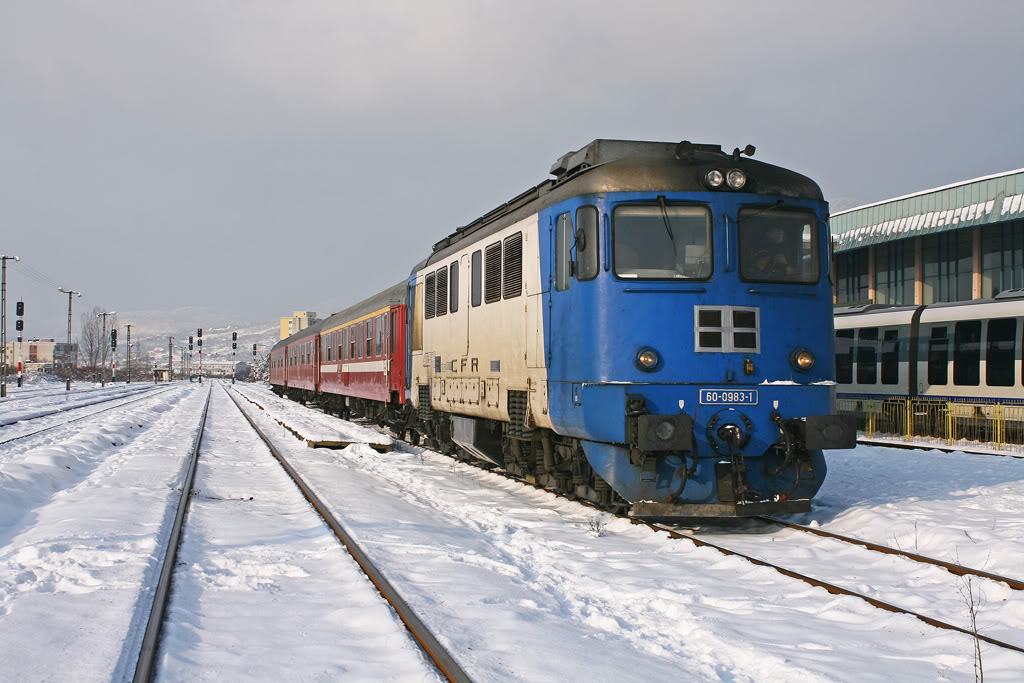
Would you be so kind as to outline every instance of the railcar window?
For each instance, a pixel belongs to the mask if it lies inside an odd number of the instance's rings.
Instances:
[[[365,337],[365,348],[366,358],[371,358],[372,356],[373,321],[373,319],[366,320]]]
[[[1012,386],[1016,383],[1014,370],[1017,322],[1017,318],[1002,318],[988,320],[986,363],[986,385],[991,386]]]
[[[557,216],[556,226],[555,265],[555,286],[557,291],[563,291],[569,288],[571,276],[571,268],[570,264],[572,236],[572,225],[569,212]]]
[[[760,207],[741,210],[738,220],[738,233],[740,270],[741,278],[746,281],[767,282],[786,282],[806,284],[816,283],[819,279],[819,250],[817,230],[818,221],[816,216],[809,212]]]
[[[386,355],[388,350],[387,340],[388,338],[388,329],[389,315],[386,313],[380,316],[382,327],[382,333],[380,336],[380,343],[383,350],[377,353]]]
[[[875,384],[877,380],[877,352],[878,328],[862,328],[858,330],[857,352],[856,356],[857,366],[857,384]]]
[[[854,329],[835,330],[836,380],[837,384],[853,384],[853,373]]]
[[[928,343],[928,385],[946,385],[948,381],[948,353],[949,347],[948,330],[946,326],[932,326]]]
[[[345,329],[343,329],[338,332],[336,336],[337,352],[337,359],[342,360],[343,353],[343,349],[345,345]]]
[[[593,280],[598,274],[599,268],[598,210],[593,206],[583,206],[576,210],[576,276],[578,280],[583,281]]]
[[[712,271],[711,244],[711,215],[708,207],[700,206],[663,204],[659,205],[619,205],[613,211],[613,251],[614,271],[618,277],[634,279],[709,279]]]
[[[981,321],[961,321],[956,323],[954,332],[953,359],[953,379],[955,385],[968,386],[978,386],[980,382]]]
[[[452,313],[457,312],[458,308],[459,263],[456,261],[451,264],[449,270],[450,270],[449,281],[450,297],[449,308]]]
[[[899,335],[899,331],[895,329],[884,330],[881,352],[881,383],[887,385],[894,385],[899,383],[899,352],[900,348]]]
[[[475,307],[481,305],[482,299],[482,252],[478,250],[472,253],[471,262],[471,305]]]
[[[376,320],[376,330],[374,350],[375,352],[375,356],[380,357],[383,350],[383,324],[384,316],[378,316]]]
[[[502,282],[501,272],[502,266],[502,244],[500,241],[485,247],[484,299],[485,303],[492,303],[501,300]]]
[[[503,253],[503,277],[502,298],[507,299],[518,297],[522,294],[522,232],[509,236],[504,240]]]
[[[390,349],[390,353],[393,355],[395,352],[395,340],[396,332],[395,330],[397,322],[397,313],[393,310],[390,315],[391,315],[391,319],[389,329],[390,342],[389,343]]]
[[[448,273],[447,268],[443,267],[435,271],[436,289],[436,298],[435,315],[439,317],[447,314],[448,308]]]
[[[435,273],[431,273],[425,276],[424,305],[424,318],[429,319],[434,318],[436,311],[435,300],[436,278]]]
[[[358,339],[356,344],[358,351],[358,358],[363,359],[363,346],[362,342],[364,330],[364,323],[359,323],[358,328]]]

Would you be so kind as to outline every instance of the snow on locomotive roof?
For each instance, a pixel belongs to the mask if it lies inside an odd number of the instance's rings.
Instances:
[[[577,151],[564,154],[550,168],[555,178],[545,180],[457,230],[433,245],[433,254],[414,266],[411,272],[416,273],[428,264],[441,260],[462,247],[460,243],[471,235],[478,241],[534,213],[572,197],[590,194],[631,191],[671,191],[710,192],[703,182],[704,173],[713,168],[742,170],[749,179],[743,193],[762,194],[816,200],[824,199],[820,189],[813,180],[793,171],[734,153],[726,155],[719,145],[705,144],[597,139]]]

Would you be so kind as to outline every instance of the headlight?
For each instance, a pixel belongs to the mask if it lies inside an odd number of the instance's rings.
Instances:
[[[744,173],[736,168],[728,172],[726,180],[730,188],[737,190],[742,189],[746,182],[746,177]]]
[[[651,349],[642,349],[637,355],[636,360],[639,367],[645,370],[653,370],[658,364],[660,359],[657,353]]]
[[[705,181],[709,187],[716,188],[720,187],[723,183],[725,179],[723,173],[718,170],[714,169],[709,171],[708,171],[705,177]]]
[[[791,363],[795,369],[802,371],[808,371],[814,364],[815,358],[812,352],[806,349],[802,349],[795,351],[791,358]]]

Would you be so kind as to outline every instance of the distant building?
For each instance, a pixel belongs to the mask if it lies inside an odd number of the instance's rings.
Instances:
[[[316,322],[316,313],[311,311],[295,311],[292,316],[280,318],[280,339],[284,339]]]
[[[9,367],[15,370],[20,361],[25,372],[31,372],[51,370],[55,367],[62,368],[67,361],[73,366],[77,364],[78,356],[78,345],[58,342],[53,338],[35,338],[20,342],[14,341],[6,343],[5,355]]]
[[[831,214],[830,225],[836,242],[834,294],[837,304],[864,303],[914,305],[961,301],[993,297],[1006,290],[1024,288],[1024,169],[964,181]]]

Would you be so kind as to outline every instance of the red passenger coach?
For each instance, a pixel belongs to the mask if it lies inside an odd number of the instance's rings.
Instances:
[[[327,411],[347,415],[353,412],[380,420],[406,403],[404,386],[405,366],[405,325],[407,285],[404,281],[297,333],[275,345],[271,352],[270,383],[276,393],[317,402]]]
[[[354,409],[362,415],[373,416],[386,406],[397,406],[405,403],[404,380],[405,362],[405,313],[406,283],[402,282],[330,317],[320,325],[320,397],[326,409],[346,413]]]

